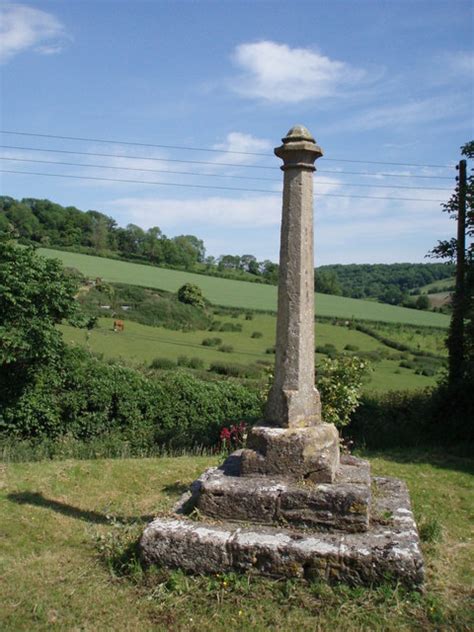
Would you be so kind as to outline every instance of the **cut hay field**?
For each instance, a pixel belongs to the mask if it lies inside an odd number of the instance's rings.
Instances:
[[[76,268],[89,277],[99,277],[110,282],[125,283],[175,292],[186,282],[194,283],[201,288],[205,297],[213,304],[256,310],[276,310],[277,287],[268,285],[211,277],[173,270],[86,255],[40,248],[38,253],[47,257],[60,259],[65,266]],[[315,295],[316,313],[322,316],[334,316],[347,319],[363,319],[393,323],[403,323],[424,326],[447,327],[449,323],[449,317],[443,314],[421,311],[383,304],[375,302],[322,294]]]
[[[296,580],[280,581],[247,575],[187,576],[179,571],[145,571],[138,562],[134,546],[146,522],[156,515],[168,512],[180,494],[207,467],[218,464],[218,457],[196,457],[100,460],[71,460],[0,464],[0,521],[3,527],[0,542],[0,627],[4,632],[99,631],[238,632],[242,631],[311,632],[355,632],[464,631],[473,630],[472,587],[474,565],[470,516],[473,505],[473,460],[449,455],[445,449],[439,452],[418,450],[368,454],[374,475],[397,476],[407,481],[419,529],[427,574],[426,591],[410,593],[387,585],[377,588],[334,586]]]
[[[183,355],[200,358],[207,370],[211,362],[229,362],[247,366],[265,362],[273,365],[274,355],[265,352],[275,344],[276,318],[269,314],[256,314],[250,322],[242,316],[225,320],[242,326],[242,332],[178,331],[144,325],[130,321],[125,321],[125,331],[113,332],[113,318],[99,318],[98,327],[89,332],[66,325],[60,327],[68,343],[81,345],[108,358],[123,359],[126,363],[149,364],[156,357],[177,361],[178,357]],[[332,345],[341,353],[348,344],[362,352],[383,351],[391,356],[373,364],[373,371],[364,390],[381,392],[404,389],[414,390],[432,386],[436,383],[436,377],[415,374],[413,370],[399,366],[399,359],[395,359],[399,354],[372,337],[356,330],[324,323],[316,323],[317,346]],[[233,347],[233,352],[225,353],[215,348],[201,345],[202,339],[211,337],[220,337],[223,344]],[[428,345],[435,334],[428,329],[425,337],[418,333],[416,340],[429,340]],[[263,334],[260,338],[251,338],[253,331]],[[316,357],[317,363],[323,356],[318,353]]]

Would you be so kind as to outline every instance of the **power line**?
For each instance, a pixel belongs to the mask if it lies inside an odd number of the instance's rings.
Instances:
[[[133,160],[142,160],[164,162],[171,162],[187,164],[202,164],[216,166],[236,167],[250,169],[263,169],[277,171],[278,167],[269,167],[257,165],[245,165],[230,163],[226,163],[207,161],[198,161],[174,159],[150,157],[134,156],[122,154],[115,154],[92,152],[85,152],[65,150],[4,145],[0,145],[0,148],[17,150],[22,151],[29,151],[51,153],[57,153],[71,155],[82,155],[94,157],[98,157],[121,158]],[[342,175],[356,175],[368,177],[401,177],[439,179],[444,179],[452,181],[452,178],[439,176],[428,176],[400,174],[381,173],[375,174],[369,174],[361,172],[343,171],[317,170],[321,173],[328,173]]]
[[[121,154],[112,154],[93,152],[85,152],[65,150],[27,147],[23,147],[4,145],[0,145],[0,148],[33,151],[39,151],[51,153],[56,153],[102,157],[123,158],[138,160],[145,160],[163,162],[170,162],[194,164],[202,164],[209,165],[258,169],[275,170],[278,168],[258,165],[244,165],[232,163],[227,163],[208,161],[203,161],[187,160],[138,156],[133,156]]]
[[[262,178],[247,176],[242,176],[180,171],[124,167],[109,165],[100,165],[88,163],[81,163],[20,158],[4,156],[0,156],[0,160],[22,162],[71,166],[94,168],[100,168],[139,172],[147,172],[164,174],[183,175],[203,177],[215,177],[246,180],[268,181],[280,184],[280,180],[272,178]],[[438,187],[420,187],[400,185],[383,185],[359,183],[344,183],[345,186],[352,187],[380,188],[385,189],[433,190],[443,191],[449,195],[450,191],[444,188]],[[316,185],[325,184],[334,185],[334,182],[316,179]]]
[[[91,138],[36,133],[5,130],[0,130],[0,133],[6,134],[66,140],[85,142],[95,142],[133,146],[139,146],[178,150],[195,151],[201,151],[242,155],[248,155],[264,157],[273,157],[273,155],[265,153],[215,149],[215,148],[192,147],[147,143]],[[379,164],[395,166],[401,166],[452,169],[454,165],[425,164],[393,162],[338,158],[324,158],[329,161],[369,164]]]
[[[436,180],[448,180],[453,182],[455,176],[436,176],[407,174],[387,173],[370,173],[354,171],[325,170],[316,170],[320,173],[327,173],[343,175],[356,175],[366,177],[384,177],[407,178],[414,178]]]
[[[224,187],[212,185],[189,184],[138,180],[108,178],[92,176],[81,176],[69,174],[57,174],[51,173],[9,170],[1,169],[0,173],[4,173],[28,175],[65,178],[100,181],[134,184],[191,188],[212,189],[248,192],[270,193],[277,194],[275,190],[256,189],[232,187]],[[318,197],[356,198],[365,199],[392,200],[418,202],[423,202],[442,203],[443,200],[434,199],[408,198],[385,196],[344,195],[342,194],[318,193]]]

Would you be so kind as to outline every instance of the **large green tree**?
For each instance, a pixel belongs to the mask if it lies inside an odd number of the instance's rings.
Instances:
[[[0,240],[0,397],[10,396],[17,392],[33,376],[37,367],[60,360],[64,347],[61,334],[56,325],[65,319],[78,323],[79,316],[74,298],[77,287],[73,277],[65,275],[61,264],[58,260],[46,259],[38,256],[33,248],[21,247],[5,239]]]

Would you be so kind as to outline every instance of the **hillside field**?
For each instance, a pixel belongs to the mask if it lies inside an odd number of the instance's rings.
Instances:
[[[132,263],[92,256],[41,248],[37,251],[43,256],[60,259],[65,266],[76,268],[89,278],[100,277],[104,280],[119,283],[125,283],[175,292],[186,282],[194,283],[200,287],[204,295],[212,304],[236,307],[244,309],[276,311],[277,290],[275,286],[224,279]],[[353,318],[394,323],[403,323],[423,326],[448,327],[449,317],[443,314],[415,310],[368,301],[323,294],[315,294],[316,313],[322,316],[334,316],[347,319]]]
[[[60,326],[68,343],[81,345],[108,358],[121,359],[127,363],[148,365],[155,357],[171,359],[175,362],[182,355],[199,358],[204,362],[204,368],[208,369],[211,362],[237,363],[244,366],[266,363],[272,367],[275,355],[265,352],[275,345],[276,317],[269,314],[256,314],[250,322],[241,315],[237,319],[226,317],[225,321],[241,325],[242,332],[204,331],[200,330],[187,332],[149,326],[125,320],[125,331],[113,332],[113,318],[99,318],[98,327],[89,332],[66,325]],[[316,323],[316,346],[333,345],[338,352],[343,352],[346,345],[352,345],[355,353],[381,351],[385,356],[378,362],[371,362],[373,369],[365,391],[383,391],[405,389],[421,389],[436,384],[437,376],[417,375],[412,369],[400,367],[400,353],[390,348],[363,332],[326,323]],[[435,331],[407,333],[400,332],[399,337],[414,347],[435,348],[439,338]],[[201,345],[204,338],[220,337],[223,345],[231,346],[234,351],[224,353],[216,348]],[[259,338],[250,337],[255,331],[263,335]],[[324,356],[316,353],[316,363]]]

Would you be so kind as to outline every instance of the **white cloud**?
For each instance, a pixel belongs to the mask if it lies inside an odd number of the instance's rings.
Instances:
[[[218,226],[231,228],[254,228],[279,225],[281,210],[281,195],[271,195],[253,196],[237,199],[221,196],[216,196],[193,199],[181,199],[153,197],[131,197],[112,200],[107,206],[117,213],[118,219],[126,223],[131,222],[136,223],[145,228],[157,225],[166,230],[177,228],[182,231],[184,226],[198,225]]]
[[[355,68],[344,62],[333,60],[310,48],[290,48],[288,45],[267,41],[252,43],[245,43],[236,47],[233,56],[234,63],[243,71],[240,76],[232,80],[232,89],[242,96],[284,103],[295,103],[307,100],[315,100],[335,95],[342,89],[346,89],[362,81],[367,76],[364,70]]]
[[[53,15],[44,11],[24,5],[7,3],[0,10],[0,63],[6,63],[16,55],[27,50],[32,50],[38,53],[48,55],[57,53],[61,51],[66,40],[70,39],[60,21]]]
[[[269,140],[257,138],[249,134],[238,132],[229,132],[224,142],[213,145],[213,149],[223,150],[223,152],[237,152],[235,153],[226,153],[215,160],[222,161],[225,157],[225,162],[230,162],[238,164],[254,163],[262,158],[251,153],[259,154],[266,153],[271,159],[273,156],[271,150],[272,146]]]

